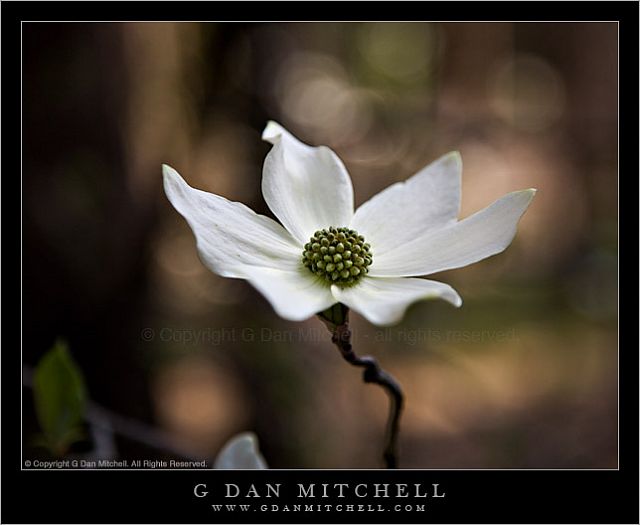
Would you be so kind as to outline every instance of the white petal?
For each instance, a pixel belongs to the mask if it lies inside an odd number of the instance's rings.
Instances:
[[[222,197],[192,188],[182,178],[176,171],[167,165],[163,165],[164,187],[167,197],[176,209],[188,222],[195,235],[199,254],[204,264],[215,273],[227,277],[245,277],[245,269],[257,266],[263,267],[294,268],[299,264],[302,248],[283,227],[271,219],[257,214],[243,204],[230,201]]]
[[[440,282],[415,278],[384,278],[366,277],[358,284],[350,288],[340,288],[334,285],[332,291],[336,299],[362,315],[373,324],[384,326],[394,324],[401,320],[409,305],[419,300],[426,299],[441,298],[451,303],[457,307],[461,305],[462,301],[456,291],[448,285]]]
[[[253,286],[265,296],[279,315],[284,318],[293,321],[299,321],[304,320],[328,308],[337,302],[333,296],[330,287],[320,281],[306,268],[301,265],[299,269],[287,270],[280,270],[254,267],[247,271],[246,277]]]
[[[530,189],[511,193],[501,198],[486,208],[459,222],[429,232],[413,241],[397,247],[392,251],[378,254],[372,245],[373,259],[369,275],[374,276],[392,276],[397,277],[426,275],[468,265],[501,252],[510,244],[516,233],[517,223],[531,202],[536,190]]]
[[[274,145],[265,160],[263,170],[262,189],[265,200],[271,210],[292,235],[302,243],[306,243],[315,231],[322,228],[348,226],[353,216],[353,190],[350,178],[342,162],[333,151],[324,146],[311,147],[301,142],[275,122],[269,122],[263,133],[263,139]]]
[[[356,210],[351,227],[364,236],[374,249],[374,253],[382,255],[398,246],[408,242],[430,230],[456,222],[459,213],[462,164],[461,158],[458,152],[452,152],[432,163],[404,182],[395,183],[370,199]]]
[[[226,443],[216,458],[213,468],[216,469],[268,469],[267,465],[258,448],[257,437],[252,432],[245,432],[235,436]]]

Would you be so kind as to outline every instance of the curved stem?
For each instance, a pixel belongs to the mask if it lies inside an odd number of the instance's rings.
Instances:
[[[364,368],[363,379],[365,383],[374,383],[380,385],[387,393],[390,401],[383,457],[387,468],[392,469],[397,468],[397,439],[399,431],[399,422],[403,407],[404,396],[399,384],[389,373],[382,369],[375,358],[371,356],[360,357],[355,354],[351,342],[351,332],[348,325],[348,308],[339,303],[319,316],[332,332],[332,341],[340,351],[343,358],[351,365]]]

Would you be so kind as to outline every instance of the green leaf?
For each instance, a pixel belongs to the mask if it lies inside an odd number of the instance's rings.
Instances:
[[[58,340],[52,349],[45,354],[36,367],[34,374],[34,397],[36,414],[48,446],[57,456],[65,453],[70,444],[82,438],[82,426],[87,398],[84,380],[81,372],[69,353],[66,343]]]

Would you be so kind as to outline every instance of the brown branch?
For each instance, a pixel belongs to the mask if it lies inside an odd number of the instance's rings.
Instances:
[[[332,341],[339,350],[343,358],[351,365],[364,368],[363,379],[365,383],[375,383],[384,388],[389,397],[390,402],[383,456],[386,468],[393,469],[397,468],[398,461],[397,446],[397,441],[399,430],[399,423],[403,407],[404,396],[399,384],[389,373],[382,369],[375,358],[371,356],[360,357],[355,354],[351,342],[351,332],[348,325],[348,308],[341,303],[320,314],[320,318],[328,327],[332,334]]]

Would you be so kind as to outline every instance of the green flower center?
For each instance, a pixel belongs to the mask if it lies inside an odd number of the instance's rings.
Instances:
[[[356,284],[362,277],[368,273],[368,268],[372,262],[372,255],[369,244],[365,242],[364,237],[360,235],[354,230],[344,227],[336,228],[332,227],[316,231],[304,248],[302,262],[310,271],[330,284],[335,284],[341,287],[347,287]]]

